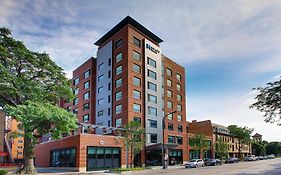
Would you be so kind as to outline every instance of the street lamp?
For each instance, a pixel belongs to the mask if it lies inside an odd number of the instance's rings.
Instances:
[[[165,148],[164,137],[165,123],[165,118],[169,115],[176,113],[178,111],[175,111],[171,112],[165,115],[164,116],[162,119],[162,169],[165,169],[166,168],[165,161]]]

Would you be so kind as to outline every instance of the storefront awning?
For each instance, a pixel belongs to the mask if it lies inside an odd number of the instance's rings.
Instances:
[[[147,146],[146,145],[146,150],[153,150],[162,149],[162,143],[158,143],[156,144],[151,145]],[[172,149],[178,146],[178,144],[165,143],[165,149]]]
[[[9,153],[5,152],[0,152],[0,156],[2,157],[9,156]]]

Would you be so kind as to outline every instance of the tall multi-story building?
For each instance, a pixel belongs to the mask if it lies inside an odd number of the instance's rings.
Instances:
[[[186,123],[185,88],[185,69],[162,54],[160,46],[161,39],[132,18],[128,16],[119,23],[94,43],[98,46],[97,58],[91,58],[76,69],[73,73],[73,87],[74,91],[77,96],[72,103],[61,103],[61,106],[76,113],[80,122],[101,126],[95,129],[95,134],[110,134],[111,130],[106,130],[107,127],[119,127],[131,121],[136,121],[140,123],[141,127],[145,128],[147,138],[145,148],[139,156],[142,164],[146,163],[161,164],[161,148],[163,137],[162,133],[163,129],[162,118],[172,112],[177,111],[165,118],[165,130],[164,138],[166,147],[169,151],[170,160],[174,163],[183,163],[188,157]],[[38,150],[42,147],[53,143],[45,143],[37,146]],[[59,149],[50,145],[48,148]],[[102,136],[101,138],[112,137],[110,136]],[[121,166],[124,161],[122,157]],[[82,128],[82,134],[85,133]]]

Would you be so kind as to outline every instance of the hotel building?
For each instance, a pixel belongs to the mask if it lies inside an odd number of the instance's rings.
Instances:
[[[162,119],[165,115],[165,129],[164,140],[169,156],[170,163],[180,164],[188,160],[187,135],[186,127],[185,84],[185,69],[162,54],[160,46],[161,39],[132,18],[128,16],[119,23],[94,43],[98,47],[97,58],[90,58],[73,72],[73,87],[76,97],[73,102],[61,102],[60,106],[77,114],[79,123],[87,123],[100,126],[90,131],[82,127],[75,134],[58,141],[51,141],[37,145],[35,151],[37,166],[63,166],[76,167],[80,171],[84,171],[104,167],[120,167],[125,165],[125,152],[121,145],[114,142],[115,137],[110,129],[112,127],[119,127],[131,121],[135,121],[139,122],[146,132],[146,145],[139,155],[129,162],[134,161],[141,165],[148,164],[153,165],[157,165],[161,164],[161,147],[163,138],[162,133],[163,128]],[[60,157],[68,157],[64,160],[74,160],[71,162],[66,162]],[[51,154],[45,154],[47,150]],[[166,114],[177,111],[170,115]]]

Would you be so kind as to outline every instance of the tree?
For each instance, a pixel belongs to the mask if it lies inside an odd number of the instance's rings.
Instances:
[[[248,145],[251,143],[251,134],[253,131],[253,129],[249,128],[245,126],[246,127],[239,127],[236,125],[232,125],[228,126],[228,128],[232,137],[237,139],[236,143],[238,144],[238,152],[240,160],[242,158],[241,155],[242,150],[243,146]]]
[[[60,138],[61,133],[67,132],[76,127],[76,116],[73,114],[59,108],[57,105],[60,99],[71,99],[74,97],[70,86],[70,81],[65,77],[65,73],[62,72],[62,68],[56,65],[50,58],[48,54],[33,52],[26,48],[23,42],[16,40],[12,37],[9,29],[5,28],[0,28],[0,104],[4,109],[8,115],[14,118],[20,123],[19,128],[24,131],[24,166],[18,171],[21,173],[32,174],[37,173],[33,164],[33,147],[37,142],[39,137],[45,134],[50,134],[55,139]]]
[[[203,159],[204,156],[203,155],[205,151],[209,148],[209,144],[205,136],[205,135],[200,134],[196,134],[195,136],[190,139],[190,143],[189,143],[192,148],[196,151],[199,151],[200,153],[200,159]]]
[[[277,155],[281,153],[281,146],[279,142],[271,142],[267,144],[266,147],[266,154],[273,154]]]
[[[265,148],[265,144],[261,142],[252,142],[251,147],[252,145],[252,153],[257,156],[265,155],[266,150]]]
[[[222,138],[218,138],[218,139],[216,143],[216,153],[220,159],[222,159],[226,158],[226,157],[228,154],[228,145]]]
[[[131,121],[125,125],[119,130],[120,134],[119,140],[121,140],[125,147],[126,151],[126,167],[127,169],[129,164],[128,162],[129,154],[130,152],[131,166],[132,168],[133,166],[133,161],[134,155],[138,154],[143,148],[145,144],[145,131],[141,126],[139,122]]]
[[[250,108],[254,108],[264,113],[265,121],[265,122],[269,122],[272,123],[277,122],[278,125],[281,125],[281,75],[279,79],[279,80],[272,82],[266,83],[266,87],[262,87],[254,88],[253,90],[260,92],[258,94],[255,98],[257,101],[250,106]]]

